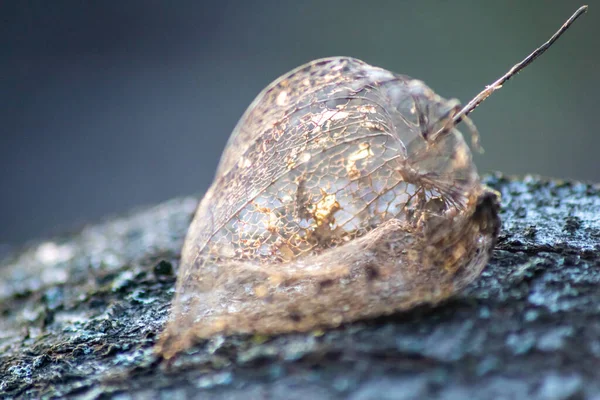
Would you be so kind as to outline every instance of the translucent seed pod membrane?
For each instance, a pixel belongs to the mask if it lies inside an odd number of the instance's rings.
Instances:
[[[422,304],[435,304],[458,292],[479,276],[490,256],[500,229],[498,194],[481,184],[468,147],[456,125],[462,121],[471,131],[474,147],[478,147],[478,133],[467,115],[502,85],[543,53],[588,9],[583,5],[542,45],[473,98],[463,109],[457,100],[444,100],[422,82],[344,56],[313,61],[280,77],[260,93],[242,117],[228,141],[212,185],[200,203],[185,240],[171,316],[156,349],[167,359],[201,339],[217,335],[246,334],[273,334],[333,327],[360,319],[390,314]]]
[[[295,69],[272,83],[254,100],[234,130],[221,159],[215,179],[199,205],[184,244],[171,316],[158,348],[166,359],[200,339],[219,334],[271,334],[331,327],[364,318],[389,314],[423,304],[440,302],[465,287],[481,273],[496,242],[500,225],[497,194],[481,184],[469,149],[453,118],[461,110],[458,101],[441,98],[422,82],[350,58],[338,57],[314,61]]]

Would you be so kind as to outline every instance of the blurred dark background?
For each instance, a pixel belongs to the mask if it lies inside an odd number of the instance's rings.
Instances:
[[[339,55],[353,56],[378,66],[423,80],[443,97],[455,97],[465,102],[549,37],[582,2],[578,1],[377,1],[213,1],[38,1],[0,1],[0,243],[13,244],[74,228],[82,224],[144,204],[150,204],[181,195],[202,193],[209,185],[226,140],[241,114],[261,89],[283,73],[314,58]],[[500,171],[510,174],[536,173],[547,176],[600,182],[600,135],[596,126],[599,112],[600,8],[592,7],[552,49],[492,97],[472,115],[480,131],[486,153],[475,158],[481,172]]]

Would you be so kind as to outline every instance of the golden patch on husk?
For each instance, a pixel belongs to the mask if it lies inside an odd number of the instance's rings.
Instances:
[[[464,120],[471,129],[476,143],[477,134],[466,115],[510,76],[487,87],[467,108],[461,108],[458,101],[441,98],[422,82],[381,69],[352,58],[338,57],[314,61],[295,69],[272,83],[255,99],[237,125],[222,156],[214,182],[199,205],[184,244],[171,318],[157,348],[166,359],[200,339],[219,334],[253,333],[272,334],[336,326],[359,319],[383,315],[448,298],[474,280],[485,266],[499,234],[498,195],[481,184],[468,147],[455,125]]]

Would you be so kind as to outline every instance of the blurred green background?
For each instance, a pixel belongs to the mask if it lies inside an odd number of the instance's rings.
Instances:
[[[143,204],[150,204],[179,195],[201,193],[209,186],[223,146],[238,119],[259,91],[281,74],[314,58],[339,55],[353,56],[390,70],[423,80],[440,95],[467,101],[544,41],[582,4],[578,1],[318,1],[145,1],[37,1],[0,3],[0,118],[3,127],[0,136],[0,243],[13,244],[77,226]],[[591,3],[589,11],[549,51],[471,114],[479,129],[486,153],[475,158],[480,171],[523,175],[527,173],[600,182],[600,136],[595,127],[599,110],[600,8]]]

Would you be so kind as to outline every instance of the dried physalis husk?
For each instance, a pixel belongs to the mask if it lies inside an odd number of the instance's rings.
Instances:
[[[282,76],[259,94],[237,125],[222,156],[214,182],[199,205],[185,241],[171,318],[158,349],[167,359],[196,340],[218,334],[251,333],[271,334],[335,326],[362,318],[388,314],[420,304],[439,302],[460,290],[477,277],[486,264],[499,232],[498,195],[481,184],[468,147],[456,126],[470,110],[461,109],[458,101],[442,99],[422,82],[378,68],[352,58],[338,57],[313,61]]]

